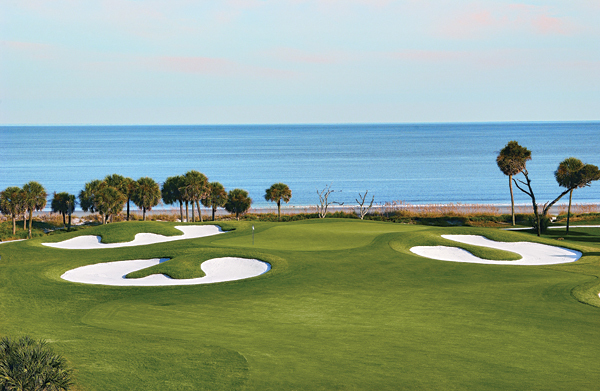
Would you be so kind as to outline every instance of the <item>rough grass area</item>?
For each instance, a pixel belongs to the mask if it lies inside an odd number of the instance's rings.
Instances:
[[[540,239],[530,233],[468,227],[436,227],[343,219],[318,219],[283,223],[242,221],[218,222],[230,232],[214,236],[135,247],[93,250],[61,250],[40,245],[45,241],[59,241],[78,235],[94,234],[115,242],[129,241],[139,232],[179,234],[173,227],[181,223],[140,222],[118,223],[0,245],[0,335],[26,335],[51,341],[54,350],[64,356],[75,370],[76,388],[89,391],[112,390],[362,390],[594,390],[600,382],[600,372],[594,369],[600,357],[600,306],[598,277],[600,273],[600,229],[575,227],[569,235],[551,230]],[[199,277],[201,262],[214,256],[239,256],[262,259],[272,264],[272,271],[251,279],[196,286],[147,287],[116,287],[71,283],[60,279],[61,274],[80,265],[132,259],[171,258],[169,262],[138,272],[138,277],[156,272],[179,278]],[[575,263],[547,266],[515,266],[467,264],[432,260],[410,253],[410,246],[421,245],[465,246],[439,237],[443,234],[472,234],[505,241],[536,241],[580,250],[584,256]],[[515,254],[474,247],[467,249],[482,257],[510,259]]]

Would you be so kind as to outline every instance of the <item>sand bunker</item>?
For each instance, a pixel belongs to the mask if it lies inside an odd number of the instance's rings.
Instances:
[[[207,276],[191,279],[173,279],[162,274],[158,274],[136,279],[129,279],[124,277],[129,273],[156,265],[169,259],[133,260],[94,264],[77,268],[66,272],[60,277],[68,281],[89,284],[120,286],[160,286],[205,284],[245,279],[257,276],[268,272],[271,268],[268,263],[255,259],[225,257],[208,260],[201,264],[201,268]]]
[[[165,236],[157,234],[147,233],[140,233],[135,235],[135,239],[131,242],[115,243],[101,243],[101,237],[88,235],[80,236],[57,243],[42,243],[42,245],[63,249],[97,249],[112,248],[127,247],[159,243],[210,236],[225,232],[219,226],[211,225],[204,225],[202,226],[175,226],[175,228],[183,232],[183,235],[173,236]]]
[[[522,259],[514,261],[485,260],[475,256],[471,253],[465,250],[453,247],[441,246],[419,246],[411,248],[410,251],[418,255],[429,258],[446,261],[486,264],[507,265],[548,265],[575,262],[582,256],[581,252],[564,248],[529,242],[499,242],[488,239],[482,236],[472,235],[442,235],[443,238],[467,244],[487,247],[514,252],[521,255]]]

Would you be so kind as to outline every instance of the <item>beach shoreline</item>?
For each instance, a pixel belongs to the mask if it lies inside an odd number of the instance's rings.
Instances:
[[[411,213],[435,213],[453,215],[494,215],[511,214],[511,204],[477,204],[455,203],[423,204],[409,204],[396,202],[376,205],[371,206],[370,213],[376,212],[382,214],[403,211]],[[318,213],[318,205],[281,205],[281,215],[290,215]],[[600,203],[578,203],[572,205],[571,213],[586,213],[595,212],[600,213]],[[360,205],[330,205],[327,209],[328,213],[342,212],[347,213],[359,213]],[[180,215],[179,207],[163,206],[146,212],[147,215],[159,215],[163,214],[174,215]],[[277,205],[272,206],[262,206],[250,208],[247,214],[277,214]],[[532,204],[520,203],[515,205],[515,214],[533,214]],[[557,203],[550,210],[548,214],[554,216],[566,213],[567,203]],[[98,214],[77,210],[73,213],[73,217],[81,217]],[[212,210],[208,208],[201,208],[203,218],[212,217]],[[222,208],[217,208],[216,216],[225,216],[231,214]],[[135,207],[130,209],[130,213],[138,215],[142,214],[141,210]],[[49,214],[50,210],[34,212],[34,216]],[[122,214],[127,213],[124,208]],[[185,214],[185,207],[183,213]]]

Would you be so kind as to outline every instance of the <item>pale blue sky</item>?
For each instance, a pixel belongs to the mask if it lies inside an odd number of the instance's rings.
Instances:
[[[508,1],[382,0],[232,0],[228,1],[148,0],[0,0],[0,124],[188,124],[420,122],[600,120],[600,0]]]

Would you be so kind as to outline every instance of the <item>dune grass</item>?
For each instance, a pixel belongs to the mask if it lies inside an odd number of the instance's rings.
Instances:
[[[474,234],[505,241],[538,240],[533,234],[480,228],[431,227],[348,220],[325,219],[290,223],[228,222],[232,232],[209,237],[135,247],[94,250],[64,250],[44,247],[39,243],[89,233],[92,229],[0,245],[0,334],[15,336],[25,334],[49,340],[75,370],[76,386],[83,390],[418,390],[595,389],[600,381],[600,371],[594,369],[600,357],[600,308],[594,307],[600,264],[600,230],[578,229],[560,242],[553,231],[539,241],[583,251],[584,258],[571,264],[538,267],[465,264],[432,260],[414,255],[408,250],[415,245],[463,245],[440,238],[440,234]],[[63,272],[87,264],[131,259],[172,258],[153,271],[195,278],[200,261],[215,256],[241,256],[265,260],[272,264],[272,271],[251,279],[206,285],[161,287],[115,287],[70,283],[59,279]],[[115,241],[129,241],[138,231],[177,235],[176,223],[112,223],[94,232]],[[510,258],[512,253],[487,254],[483,249],[479,256]],[[255,227],[255,243],[252,247],[252,223]]]

